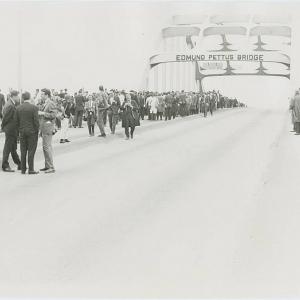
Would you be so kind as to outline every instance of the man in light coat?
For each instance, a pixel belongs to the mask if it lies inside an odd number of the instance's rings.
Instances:
[[[54,132],[55,125],[56,111],[56,107],[55,103],[51,99],[51,93],[49,89],[43,89],[41,93],[41,97],[44,102],[44,105],[39,113],[40,117],[41,115],[40,127],[42,139],[42,143],[45,161],[45,167],[39,170],[41,171],[45,171],[45,173],[54,173],[55,169],[53,163],[53,155],[52,140]]]
[[[100,131],[100,135],[97,136],[99,137],[106,137],[105,128],[105,115],[108,108],[108,99],[106,94],[104,91],[103,86],[99,86],[99,94],[98,92],[96,96],[97,114],[97,123]]]

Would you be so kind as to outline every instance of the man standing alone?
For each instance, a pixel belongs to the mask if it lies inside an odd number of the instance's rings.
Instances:
[[[3,151],[2,166],[2,170],[6,172],[15,172],[10,168],[8,160],[10,153],[13,160],[16,165],[18,165],[18,170],[22,169],[21,168],[21,162],[19,157],[17,153],[17,138],[18,134],[16,125],[15,121],[15,117],[16,107],[19,102],[19,91],[11,91],[10,98],[5,105],[3,109],[3,118],[1,128],[5,133],[5,142]]]
[[[30,103],[30,93],[26,92],[22,94],[23,104],[17,107],[16,114],[15,113],[16,124],[20,134],[21,161],[21,173],[24,174],[26,173],[26,159],[28,153],[28,160],[29,174],[39,174],[34,169],[34,158],[37,147],[38,139],[39,123],[38,110],[37,106]]]
[[[53,163],[53,158],[52,139],[54,131],[54,124],[56,116],[56,107],[55,103],[51,99],[51,93],[49,89],[42,89],[41,97],[45,104],[44,105],[41,112],[40,110],[39,113],[40,117],[41,115],[40,130],[41,128],[42,143],[45,161],[45,167],[39,171],[45,171],[45,173],[54,173],[55,171]]]

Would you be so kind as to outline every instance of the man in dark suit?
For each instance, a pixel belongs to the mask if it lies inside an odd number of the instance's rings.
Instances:
[[[18,165],[18,170],[22,169],[21,168],[21,162],[19,157],[17,153],[17,138],[18,134],[16,125],[15,121],[15,117],[16,107],[19,102],[19,91],[11,91],[10,98],[5,105],[3,109],[3,118],[1,126],[2,129],[5,133],[5,142],[3,150],[2,166],[2,170],[6,172],[15,172],[10,168],[8,160],[10,153],[14,162],[14,163]]]
[[[39,124],[38,107],[30,103],[30,93],[26,92],[22,94],[23,104],[17,107],[15,116],[16,124],[20,134],[21,161],[21,170],[22,174],[26,174],[26,159],[28,153],[28,160],[29,174],[39,174],[34,169],[34,158],[37,147],[38,140]]]
[[[74,127],[77,127],[82,128],[82,121],[85,104],[85,98],[83,95],[82,90],[79,90],[78,96],[77,94],[75,97],[75,121]]]

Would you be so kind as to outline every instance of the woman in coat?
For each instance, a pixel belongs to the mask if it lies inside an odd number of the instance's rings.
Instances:
[[[122,112],[123,110],[122,117],[122,126],[125,130],[126,139],[128,140],[129,138],[129,127],[130,129],[130,137],[133,138],[133,134],[136,126],[140,126],[138,105],[135,100],[131,100],[130,94],[127,94],[123,103],[121,107]]]

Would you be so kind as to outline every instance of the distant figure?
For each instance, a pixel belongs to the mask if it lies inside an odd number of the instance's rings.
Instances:
[[[2,166],[2,170],[6,172],[15,172],[10,167],[8,160],[10,153],[13,160],[16,165],[18,165],[18,170],[21,170],[21,161],[17,152],[17,138],[18,134],[15,119],[16,106],[19,104],[19,91],[11,91],[9,100],[6,103],[3,109],[3,118],[1,126],[2,131],[5,132],[5,142],[3,150]]]
[[[165,121],[170,120],[171,120],[172,114],[172,104],[174,100],[174,99],[171,93],[168,93],[165,97]]]
[[[292,116],[294,124],[294,128],[296,132],[295,135],[300,135],[300,95],[299,91],[296,91],[295,96],[291,99],[290,108],[292,111]]]
[[[17,108],[15,116],[17,129],[19,130],[20,136],[21,163],[21,173],[25,174],[27,169],[26,164],[27,156],[28,154],[28,174],[34,175],[40,173],[34,170],[34,157],[36,152],[38,140],[39,124],[38,107],[30,103],[31,99],[30,93],[24,92],[22,95],[23,103],[19,106]]]

